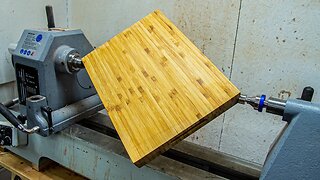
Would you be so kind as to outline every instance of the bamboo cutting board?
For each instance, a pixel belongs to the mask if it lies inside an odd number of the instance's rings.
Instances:
[[[212,63],[178,28],[159,11],[155,11],[122,32],[83,58],[83,62],[96,89],[133,163],[140,167],[171,147],[172,145],[186,137],[228,109],[236,103],[240,92]]]

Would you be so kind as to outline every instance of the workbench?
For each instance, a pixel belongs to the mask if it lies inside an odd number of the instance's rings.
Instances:
[[[2,149],[1,148],[0,157],[0,166],[1,166],[11,172],[11,179],[16,179],[16,175],[22,179],[39,179],[43,180],[52,179],[57,179],[55,180],[64,179],[81,180],[86,179],[86,178],[75,173],[70,170],[65,168],[58,164],[53,162],[48,165],[44,170],[40,171],[38,171],[32,168],[32,164],[28,161],[10,152],[6,152]]]

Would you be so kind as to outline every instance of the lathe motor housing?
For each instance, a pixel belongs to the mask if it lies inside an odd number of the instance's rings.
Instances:
[[[101,102],[87,73],[84,68],[77,68],[82,65],[80,59],[94,49],[81,30],[50,30],[24,30],[20,39],[15,49],[12,53],[12,61],[15,69],[19,99],[19,110],[21,117],[25,117],[27,121],[27,127],[31,128],[35,126],[40,126],[39,134],[46,137],[52,133],[57,132],[68,126],[78,120],[97,112],[101,107]],[[79,64],[72,66],[72,60],[78,59]]]

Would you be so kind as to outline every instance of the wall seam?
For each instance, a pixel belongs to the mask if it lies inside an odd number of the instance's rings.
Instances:
[[[69,19],[70,14],[69,11],[69,0],[64,1],[66,2],[66,16],[67,28],[71,27],[70,26],[70,25],[69,22],[70,24]]]
[[[235,56],[236,47],[237,43],[238,32],[240,19],[241,9],[242,4],[242,0],[240,0],[238,15],[236,30],[235,34],[234,43],[232,58],[230,72],[229,76],[229,80],[231,80],[232,76],[234,62]]]
[[[237,20],[236,32],[235,33],[234,44],[232,56],[231,65],[230,69],[229,80],[231,80],[233,67],[235,55],[236,45],[237,41],[238,33],[240,18],[240,14],[241,10],[242,0],[240,0],[239,4],[239,8]],[[218,151],[220,151],[221,147],[222,137],[224,129],[224,126],[226,114],[225,112],[223,115],[221,131],[220,130],[220,134],[218,146]]]

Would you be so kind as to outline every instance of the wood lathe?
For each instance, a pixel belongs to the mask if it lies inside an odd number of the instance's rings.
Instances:
[[[186,142],[181,142],[141,168],[136,167],[129,158],[107,114],[98,112],[103,109],[103,105],[88,75],[83,63],[82,58],[94,50],[94,49],[84,35],[81,30],[72,30],[58,29],[54,27],[52,7],[47,7],[48,30],[25,30],[17,44],[10,46],[9,50],[12,55],[12,60],[16,75],[19,98],[6,103],[0,103],[0,140],[1,146],[31,162],[35,169],[39,170],[49,162],[54,161],[90,179],[195,179],[224,177],[233,179],[265,179],[300,178],[314,178],[320,176],[318,169],[320,168],[318,151],[320,144],[318,140],[320,129],[320,104],[308,102],[312,100],[313,88],[306,88],[300,100],[292,99],[284,100],[272,98],[266,99],[265,95],[255,97],[239,96],[235,92],[236,102],[243,104],[248,103],[261,113],[265,107],[267,112],[283,116],[283,120],[288,121],[288,126],[271,151],[263,168],[258,165],[232,156],[217,152]]]

